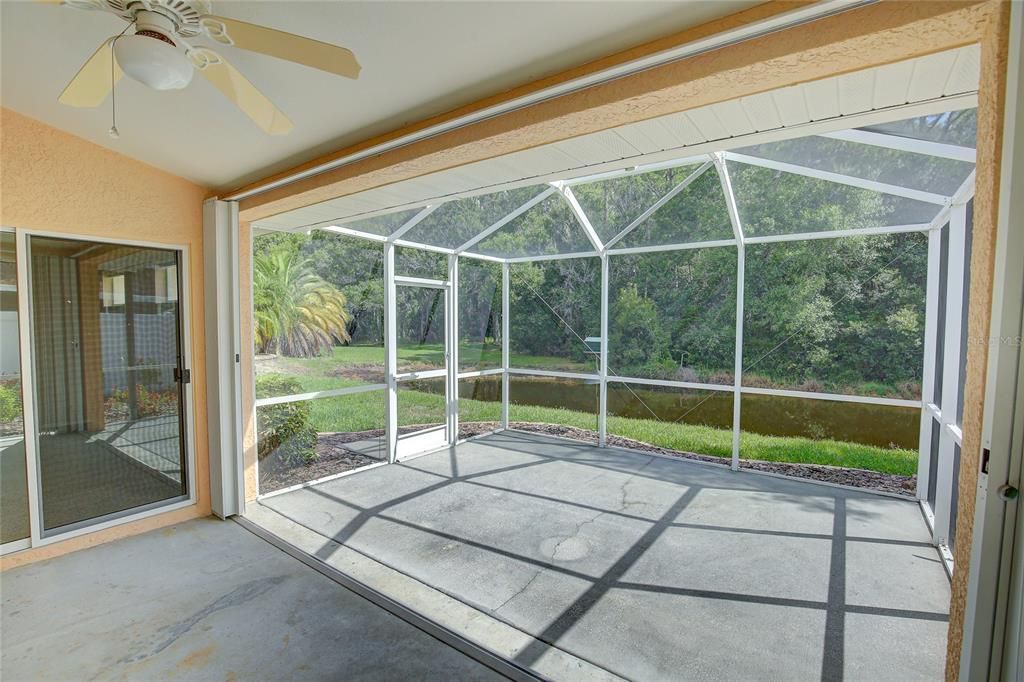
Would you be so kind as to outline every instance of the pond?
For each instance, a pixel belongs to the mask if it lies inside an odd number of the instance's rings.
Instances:
[[[918,447],[920,409],[762,395],[744,395],[741,404],[742,429],[749,432],[777,436],[795,436],[853,442],[886,448],[894,446],[914,450]],[[726,429],[731,428],[733,411],[732,392],[701,391],[632,385],[609,381],[608,415],[705,425]],[[511,400],[517,404],[555,407],[584,412],[597,412],[597,384],[551,378],[512,377]],[[461,393],[462,398],[493,401],[500,399],[500,377],[475,378],[472,394]],[[436,393],[437,386],[412,382],[417,390]]]

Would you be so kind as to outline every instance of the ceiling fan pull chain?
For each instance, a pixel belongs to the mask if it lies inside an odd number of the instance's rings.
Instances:
[[[115,55],[113,49],[114,44],[120,36],[120,35],[112,39],[111,43],[110,58],[111,92],[111,107],[112,125],[108,132],[109,136],[114,139],[119,139],[119,132],[116,125],[116,102]]]

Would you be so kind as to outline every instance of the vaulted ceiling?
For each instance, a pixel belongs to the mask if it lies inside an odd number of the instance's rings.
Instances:
[[[750,1],[659,2],[610,0],[590,2],[214,2],[214,12],[346,46],[355,52],[364,68],[358,82],[260,55],[224,47],[223,54],[280,107],[296,126],[288,136],[267,137],[205,81],[197,78],[183,91],[156,92],[123,78],[116,93],[119,140],[107,136],[111,118],[110,99],[97,109],[75,109],[58,104],[57,97],[82,64],[103,40],[120,32],[125,24],[112,14],[44,3],[9,1],[0,3],[0,96],[3,106],[212,188],[234,187],[322,154],[599,57],[758,4]]]

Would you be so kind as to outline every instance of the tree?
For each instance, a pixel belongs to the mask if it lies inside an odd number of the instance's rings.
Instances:
[[[285,244],[254,257],[254,308],[256,345],[261,352],[273,352],[294,357],[312,357],[330,348],[335,341],[344,343],[350,339],[346,326],[351,317],[345,308],[346,298],[338,289],[315,273],[310,262]]]

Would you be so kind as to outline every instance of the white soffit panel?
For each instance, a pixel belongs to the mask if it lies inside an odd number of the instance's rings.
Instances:
[[[256,222],[253,226],[264,229],[293,230],[349,222],[373,215],[509,188],[590,175],[754,144],[824,132],[833,132],[871,123],[975,106],[980,57],[980,46],[972,46],[710,105],[450,169],[317,204]]]

